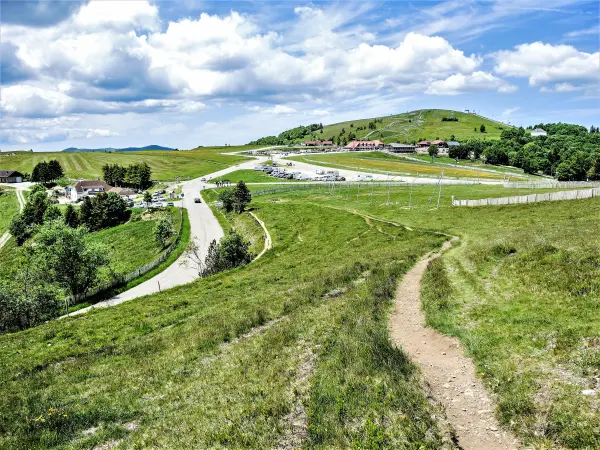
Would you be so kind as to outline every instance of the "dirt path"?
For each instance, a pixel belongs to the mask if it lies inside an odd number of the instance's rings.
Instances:
[[[272,240],[270,234],[263,221],[258,218],[254,213],[250,212],[250,214],[257,222],[261,227],[263,230],[265,238],[264,248],[263,249],[259,255],[258,254],[254,260],[254,261],[258,260],[262,255],[272,248]]]
[[[397,290],[395,310],[390,319],[390,332],[393,343],[407,351],[420,367],[431,396],[445,409],[448,421],[461,448],[465,450],[507,450],[520,448],[515,438],[501,428],[494,415],[494,405],[484,386],[475,374],[475,367],[470,358],[464,356],[460,343],[456,338],[446,336],[426,327],[420,300],[420,284],[428,263],[440,254],[430,254],[420,260],[404,277]],[[452,244],[445,242],[443,249],[449,248]]]

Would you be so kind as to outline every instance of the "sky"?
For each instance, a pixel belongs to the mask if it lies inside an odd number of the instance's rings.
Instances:
[[[496,120],[525,126],[558,121],[600,126],[600,1],[553,0],[338,2],[261,1],[251,2],[183,0],[87,1],[0,1],[0,150],[58,151],[68,147],[95,148],[159,145],[187,149],[199,146],[241,144],[297,126],[381,116],[426,108],[472,110]]]

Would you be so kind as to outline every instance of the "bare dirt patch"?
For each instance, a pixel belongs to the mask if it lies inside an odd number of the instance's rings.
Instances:
[[[425,327],[425,319],[421,309],[420,292],[421,280],[429,262],[440,254],[433,254],[422,258],[404,277],[397,290],[395,310],[390,319],[390,332],[393,343],[406,350],[420,367],[431,397],[444,408],[456,442],[463,449],[507,450],[520,448],[517,440],[509,433],[501,428],[494,415],[494,403],[482,383],[476,376],[475,367],[470,358],[464,356],[460,343],[457,339],[443,335],[432,329]],[[442,249],[447,249],[452,245],[447,241]]]

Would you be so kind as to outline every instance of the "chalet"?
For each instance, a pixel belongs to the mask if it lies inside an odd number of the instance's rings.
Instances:
[[[136,194],[136,192],[130,189],[118,187],[113,187],[107,192],[112,192],[122,197],[126,197],[126,198],[137,195]]]
[[[433,143],[430,141],[420,141],[417,145],[418,148],[424,148],[428,147]]]
[[[12,170],[0,170],[0,183],[19,183],[23,182],[23,178],[24,176],[20,172]]]
[[[531,135],[532,137],[543,136],[547,136],[547,132],[544,130],[540,128],[534,128],[536,129],[532,130]]]
[[[70,191],[72,200],[76,201],[90,195],[95,195],[104,192],[108,192],[113,188],[102,180],[96,179],[98,180],[79,180],[73,187]]]
[[[397,153],[414,153],[416,149],[416,146],[411,144],[393,143],[391,143],[386,145],[386,150],[387,148],[390,152]]]
[[[433,140],[435,141],[431,141],[431,145],[435,145],[439,148],[447,148],[448,146],[446,142],[447,141],[439,140]]]
[[[385,145],[382,141],[378,140],[373,141],[353,141],[348,144],[343,148],[350,150],[364,150],[383,149]]]
[[[307,146],[332,146],[334,142],[330,141],[311,140],[309,141],[305,141],[300,145]]]

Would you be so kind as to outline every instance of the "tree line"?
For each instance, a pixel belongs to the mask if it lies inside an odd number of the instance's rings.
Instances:
[[[107,164],[102,167],[103,179],[108,185],[119,187],[127,187],[139,189],[146,189],[152,185],[151,178],[152,173],[150,167],[145,161],[141,163],[135,163],[128,166],[127,167],[116,164]]]
[[[93,197],[85,197],[78,212],[70,203],[66,208],[63,214],[57,206],[52,204],[46,193],[46,189],[42,185],[38,184],[32,187],[28,200],[25,205],[22,212],[14,216],[10,223],[9,230],[18,246],[22,246],[28,239],[35,235],[41,226],[54,220],[60,219],[68,226],[72,228],[84,226],[90,231],[94,231],[118,225],[127,221],[130,213],[124,200],[115,193],[100,193]]]
[[[507,128],[503,130],[500,139],[494,141],[490,140],[472,139],[462,142],[460,146],[451,148],[448,153],[450,157],[459,159],[476,158],[482,157],[487,164],[498,165],[509,165],[521,168],[528,174],[542,174],[555,176],[559,181],[571,181],[600,180],[600,134],[596,128],[592,127],[589,132],[584,126],[560,123],[539,124],[534,127],[544,129],[548,135],[533,137],[523,128]]]

